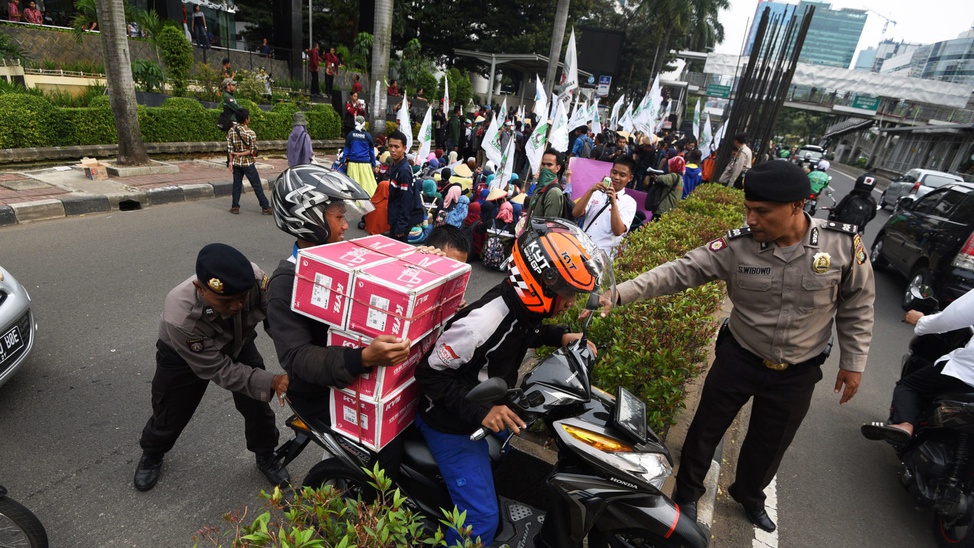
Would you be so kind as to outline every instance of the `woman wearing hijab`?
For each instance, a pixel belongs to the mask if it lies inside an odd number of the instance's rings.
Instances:
[[[461,195],[461,185],[454,183],[449,185],[446,190],[446,195],[443,202],[443,208],[448,209],[448,210],[456,204],[457,204]]]
[[[468,216],[470,202],[468,197],[464,196],[459,196],[456,203],[447,216],[445,223],[459,228],[463,227],[464,223]]]
[[[345,173],[359,184],[370,196],[375,192],[377,183],[374,170],[376,163],[374,143],[370,134],[363,129],[365,122],[364,117],[359,116],[355,118],[355,128],[348,133],[342,155],[338,160],[338,164]]]
[[[497,212],[495,225],[498,230],[509,232],[513,232],[514,226],[514,217],[512,204],[504,199],[500,205]]]
[[[307,122],[304,112],[295,112],[293,116],[293,128],[288,140],[286,147],[286,156],[289,167],[299,165],[312,163],[314,156],[311,139],[306,130]]]
[[[448,165],[453,165],[457,163],[458,159],[458,155],[456,151],[451,151],[448,156]]]
[[[388,209],[389,189],[390,181],[386,179],[378,183],[377,187],[370,200],[375,209],[364,216],[365,224],[365,230],[371,235],[387,233],[391,228],[388,222]]]

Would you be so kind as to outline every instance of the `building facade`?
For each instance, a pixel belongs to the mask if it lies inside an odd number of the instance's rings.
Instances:
[[[763,11],[768,7],[773,15],[783,15],[786,24],[789,18],[796,17],[796,25],[800,25],[807,8],[814,6],[815,12],[812,18],[799,60],[806,63],[845,68],[850,68],[867,18],[867,11],[857,9],[832,9],[831,4],[809,0],[801,0],[798,5],[766,0],[758,3],[746,44],[745,53],[750,55]]]

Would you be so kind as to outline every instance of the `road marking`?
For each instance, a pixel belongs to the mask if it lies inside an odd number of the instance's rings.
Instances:
[[[752,548],[778,548],[778,538],[777,529],[773,532],[769,533],[755,526],[754,528],[755,536],[752,542]],[[769,486],[765,491],[767,498],[765,502],[765,510],[773,522],[778,523],[777,508],[777,500],[776,475],[772,480]]]

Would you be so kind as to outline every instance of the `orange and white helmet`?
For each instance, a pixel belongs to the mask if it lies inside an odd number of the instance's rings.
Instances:
[[[562,219],[550,218],[530,219],[524,232],[516,241],[508,265],[509,279],[520,299],[529,312],[545,315],[551,314],[556,296],[570,297],[576,294],[600,291],[607,268],[611,275],[611,266],[604,254],[579,227]]]

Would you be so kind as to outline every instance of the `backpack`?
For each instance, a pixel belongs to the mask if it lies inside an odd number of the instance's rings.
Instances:
[[[579,156],[581,158],[590,158],[591,156],[593,146],[591,140],[587,139],[583,139],[583,146]]]
[[[644,205],[644,209],[652,214],[653,219],[658,217],[657,212],[663,199],[667,194],[667,190],[672,190],[658,182],[654,181],[646,192],[646,196]]]
[[[573,212],[575,203],[563,189],[562,196],[562,211],[559,216],[564,219],[574,223],[575,219]],[[537,200],[532,206],[529,212],[529,216],[531,215],[534,207],[535,207],[546,198],[546,193],[555,183],[551,183],[540,190]]]
[[[875,205],[865,196],[850,195],[848,199],[841,209],[833,210],[829,216],[830,220],[846,224],[856,225],[861,233],[866,223],[871,219],[870,214],[875,211]]]
[[[232,126],[232,122],[234,117],[234,111],[228,108],[224,108],[224,109],[217,121],[217,127],[224,132],[229,131]]]
[[[506,258],[503,243],[499,235],[491,233],[489,233],[481,251],[482,262],[485,267],[492,270],[501,270]],[[496,224],[493,225],[496,229]]]

